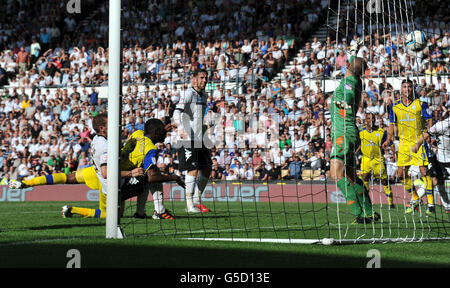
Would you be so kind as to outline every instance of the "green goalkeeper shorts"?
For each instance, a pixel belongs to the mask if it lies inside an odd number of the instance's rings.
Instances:
[[[355,156],[356,150],[360,144],[360,140],[358,136],[352,135],[354,133],[348,133],[344,134],[338,134],[332,136],[332,140],[333,144],[330,156],[330,159],[338,159],[344,161],[344,163],[352,166],[356,164],[356,158]]]

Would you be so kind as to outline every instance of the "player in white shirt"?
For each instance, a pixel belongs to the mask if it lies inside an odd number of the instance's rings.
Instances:
[[[432,127],[428,129],[428,133],[424,133],[422,137],[419,139],[417,144],[412,148],[412,152],[416,152],[424,140],[430,139],[430,135],[437,141],[437,151],[435,156],[430,158],[432,167],[430,170],[430,175],[432,176],[434,191],[439,193],[441,197],[442,203],[447,214],[450,214],[450,117],[435,123]],[[424,188],[420,187],[418,191],[419,196],[422,196],[419,191]]]
[[[208,182],[212,169],[212,163],[210,150],[205,145],[203,135],[205,135],[206,127],[203,122],[207,107],[207,96],[205,92],[205,88],[207,83],[207,74],[206,70],[200,69],[194,72],[192,79],[192,86],[185,91],[181,93],[179,102],[176,106],[173,116],[174,121],[178,126],[178,138],[177,143],[180,171],[187,171],[185,179],[186,187],[186,211],[190,213],[210,212],[201,202],[201,196]]]
[[[102,186],[102,193],[107,195],[107,189],[106,191],[107,183],[106,176],[107,154],[107,146],[108,146],[106,137],[102,135],[96,134],[93,138],[91,143],[91,147],[94,165],[95,165],[95,171],[98,178]]]

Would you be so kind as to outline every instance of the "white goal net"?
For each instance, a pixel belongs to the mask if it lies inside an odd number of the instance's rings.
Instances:
[[[136,25],[156,25],[158,19],[169,26],[159,27],[160,35],[152,35],[151,48],[141,49],[124,41],[126,51],[123,56],[126,70],[122,98],[122,142],[151,117],[170,123],[176,106],[191,87],[194,69],[206,69],[208,77],[206,109],[203,121],[214,144],[211,148],[212,171],[206,186],[201,189],[201,202],[209,211],[201,213],[186,213],[187,190],[173,182],[162,183],[163,206],[175,219],[163,219],[162,212],[153,220],[152,214],[162,203],[151,190],[144,210],[149,218],[141,219],[132,216],[140,209],[136,197],[127,200],[120,223],[127,236],[173,237],[187,239],[223,240],[286,243],[360,243],[441,240],[450,238],[449,169],[438,153],[449,153],[448,133],[429,133],[417,153],[410,150],[435,123],[449,121],[448,32],[448,24],[429,22],[421,8],[424,1],[393,0],[389,1],[268,1],[238,1],[235,11],[226,8],[220,0],[196,8],[173,0],[165,13],[142,12],[129,4],[124,20],[124,30],[132,28],[129,20],[136,18]],[[345,168],[345,179],[354,177],[366,189],[360,200],[371,206],[371,214],[363,206],[361,215],[356,215],[347,191],[342,191],[332,179],[334,164],[333,147],[341,144],[334,134],[335,116],[353,117],[360,142],[347,153],[355,162],[342,161],[355,172],[350,176]],[[344,90],[354,88],[346,82],[352,47],[358,38],[363,41],[354,56],[364,59],[367,65],[361,76],[363,84],[359,92],[361,101],[343,109],[341,114],[332,114],[333,96],[341,83]],[[180,170],[180,152],[176,147],[177,140],[175,131],[170,133],[163,143],[155,144],[159,148],[155,165],[164,174],[181,176],[188,185],[187,172]],[[407,49],[405,41],[408,34],[417,29],[426,35],[427,47],[414,52]],[[411,81],[413,92],[412,104],[402,102],[402,86]],[[135,62],[141,57],[147,59],[139,77],[145,80],[137,84]],[[184,19],[186,25],[181,28],[175,25],[177,19]],[[383,145],[388,136],[392,124],[391,142]]]

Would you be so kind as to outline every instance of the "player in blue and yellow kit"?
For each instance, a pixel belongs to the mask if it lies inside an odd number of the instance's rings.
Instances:
[[[153,196],[155,209],[152,216],[153,219],[166,219],[170,220],[174,219],[173,215],[163,206],[163,191],[162,182],[176,181],[178,185],[185,187],[184,183],[178,175],[165,175],[161,173],[157,166],[158,150],[154,143],[163,143],[167,133],[171,129],[171,125],[164,126],[164,123],[158,119],[148,119],[145,124],[145,131],[141,130],[137,130],[132,133],[127,141],[126,146],[134,146],[134,149],[129,149],[129,152],[121,163],[121,169],[126,170],[131,170],[142,167],[144,170],[144,175],[141,177],[136,177],[128,180],[121,188],[121,199],[127,199],[138,195],[144,191],[151,191]]]
[[[428,110],[428,104],[414,97],[413,84],[411,80],[403,80],[401,86],[401,98],[392,105],[390,111],[390,122],[387,140],[382,147],[387,147],[389,142],[393,140],[395,126],[398,130],[399,142],[397,159],[398,173],[398,177],[402,180],[405,190],[412,194],[410,206],[406,209],[406,213],[411,213],[419,204],[419,197],[413,186],[408,172],[411,165],[418,166],[420,170],[423,182],[426,189],[428,204],[427,214],[431,214],[435,211],[432,179],[428,174],[428,169],[429,159],[428,161],[429,148],[425,142],[415,154],[412,150],[413,146],[415,145],[426,130],[426,126],[432,127],[432,117]]]
[[[380,179],[382,185],[390,208],[394,208],[392,190],[389,184],[386,170],[384,154],[383,155],[382,145],[385,141],[387,137],[387,131],[380,127],[376,126],[376,120],[374,115],[367,112],[365,120],[365,126],[360,133],[361,144],[360,149],[362,153],[361,164],[361,172],[364,184],[368,190],[369,188],[369,180],[371,176]]]

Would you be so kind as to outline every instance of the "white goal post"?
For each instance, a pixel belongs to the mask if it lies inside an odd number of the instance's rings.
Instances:
[[[120,178],[119,159],[120,123],[120,107],[121,103],[120,99],[121,79],[120,65],[121,61],[121,0],[109,0],[109,44],[108,99],[108,139],[107,182],[107,195],[106,238],[122,238],[118,224],[118,196]]]

